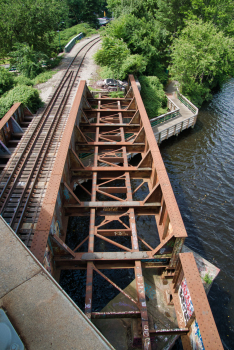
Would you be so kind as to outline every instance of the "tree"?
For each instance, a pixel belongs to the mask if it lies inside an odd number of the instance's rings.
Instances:
[[[8,70],[3,67],[0,66],[0,96],[5,92],[12,88],[14,84],[14,75],[8,71]]]
[[[234,32],[233,18],[234,14],[234,7],[233,0],[191,0],[191,6],[188,10],[186,14],[186,18],[194,20],[201,19],[205,22],[209,21],[222,30],[227,34],[233,36]]]
[[[51,51],[51,43],[58,27],[58,23],[67,17],[67,9],[68,11],[66,0],[0,0],[0,28],[1,32],[0,39],[0,52],[3,56],[12,50],[13,45],[17,42],[21,43],[25,42],[31,46],[32,44],[36,51],[41,51],[47,53]]]
[[[204,100],[209,100],[211,97],[211,91],[214,87],[222,85],[230,75],[233,75],[234,71],[234,57],[233,53],[234,47],[234,42],[233,38],[226,37],[223,32],[218,30],[211,22],[203,23],[201,19],[198,21],[191,21],[187,22],[187,26],[183,29],[179,37],[174,40],[172,47],[170,73],[173,79],[178,80],[181,89],[184,94],[196,104],[200,106]]]
[[[111,37],[107,36],[109,37],[104,37],[102,41],[102,47],[94,56],[96,63],[102,66],[109,66],[118,79],[119,75],[120,69],[125,59],[130,55],[130,51],[127,46],[127,45],[122,39],[118,39]]]
[[[47,55],[43,54],[42,52],[34,51],[33,46],[28,46],[30,45],[17,43],[14,47],[15,51],[13,51],[9,54],[11,58],[10,62],[12,66],[16,67],[18,71],[28,78],[32,79],[37,76],[37,75],[43,71],[43,65],[45,65],[48,60],[49,60]]]

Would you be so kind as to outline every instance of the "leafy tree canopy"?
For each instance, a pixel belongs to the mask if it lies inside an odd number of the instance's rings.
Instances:
[[[38,51],[34,51],[33,46],[28,46],[30,45],[17,43],[14,46],[15,51],[13,51],[9,54],[11,58],[10,62],[12,66],[16,67],[18,71],[28,78],[32,79],[37,76],[37,75],[43,71],[43,65],[45,66],[46,62],[50,60],[49,59],[48,56]]]
[[[0,0],[0,33],[1,31],[0,40],[0,53],[5,56],[10,50],[11,52],[13,45],[17,42],[22,43],[26,42],[29,46],[33,45],[36,51],[50,52],[50,44],[58,28],[58,24],[62,19],[67,17],[68,9],[66,0]]]
[[[189,97],[194,103],[200,106],[203,100],[209,100],[211,97],[211,89],[222,84],[228,77],[234,73],[234,39],[225,36],[223,32],[218,30],[211,22],[203,23],[201,19],[198,21],[191,21],[187,22],[187,26],[183,29],[179,37],[174,40],[172,47],[170,73],[174,79],[179,81],[182,91],[182,93]]]

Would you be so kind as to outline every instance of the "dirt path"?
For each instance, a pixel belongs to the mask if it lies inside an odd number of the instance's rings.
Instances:
[[[33,86],[39,90],[40,96],[43,102],[47,103],[52,93],[56,87],[59,83],[66,69],[71,61],[80,49],[93,38],[98,37],[97,35],[93,35],[93,36],[85,38],[80,41],[73,48],[69,53],[65,53],[63,58],[61,61],[59,66],[54,69],[58,72],[52,77],[47,82],[40,84]],[[79,74],[81,80],[86,80],[88,84],[93,80],[96,74],[98,66],[94,63],[93,57],[94,53],[101,47],[101,42],[97,43],[99,44],[94,45],[91,49],[87,54],[83,62],[83,66]]]

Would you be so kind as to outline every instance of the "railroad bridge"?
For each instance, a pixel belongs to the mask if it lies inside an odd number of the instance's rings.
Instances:
[[[31,123],[2,172],[0,181],[1,191],[0,211],[4,219],[52,276],[58,277],[61,270],[72,269],[86,270],[85,316],[90,320],[123,319],[136,319],[140,332],[135,333],[132,345],[136,348],[151,349],[157,342],[158,337],[181,336],[184,349],[194,349],[197,343],[198,349],[223,349],[222,344],[209,305],[196,263],[192,253],[182,253],[182,248],[187,235],[177,203],[149,120],[133,75],[129,77],[129,83],[125,98],[111,98],[107,95],[91,93],[84,81],[80,81],[78,87],[78,69],[82,63],[74,61],[66,72],[45,111],[33,118]],[[165,301],[174,310],[176,317],[169,327],[154,327],[154,317],[160,317],[156,308],[149,314],[144,277],[144,271],[150,271],[166,280],[167,287]],[[94,312],[92,308],[94,274],[98,274],[119,291],[126,301],[125,305],[134,305],[134,311],[123,307],[119,310]],[[104,273],[110,269],[133,269],[135,278],[135,294],[131,295],[126,289],[122,289]],[[69,217],[89,218],[89,225],[85,237],[76,237],[76,246],[69,246],[67,239],[70,233],[67,229]],[[138,234],[136,218],[140,216],[150,217],[156,223],[150,241]],[[109,249],[100,249],[100,242],[104,242]]]

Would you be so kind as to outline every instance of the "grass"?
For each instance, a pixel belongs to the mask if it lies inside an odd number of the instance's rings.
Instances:
[[[89,36],[95,34],[97,34],[97,30],[91,27],[89,24],[85,23],[81,23],[72,27],[65,29],[62,31],[60,31],[60,37],[61,47],[64,48],[69,41],[77,35],[82,32],[85,36]],[[54,40],[54,44],[57,50],[59,51],[60,46],[59,41],[59,34],[57,34]]]
[[[205,282],[205,283],[210,284],[211,284],[213,280],[212,279],[210,275],[209,277],[209,273],[206,273],[203,279]]]
[[[50,70],[43,72],[36,76],[33,80],[33,85],[35,85],[43,83],[47,81],[52,78],[52,76],[58,71],[56,70]]]

